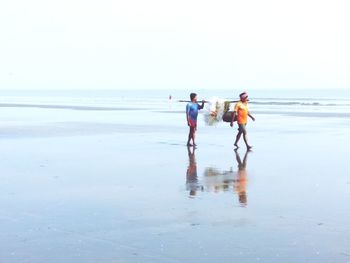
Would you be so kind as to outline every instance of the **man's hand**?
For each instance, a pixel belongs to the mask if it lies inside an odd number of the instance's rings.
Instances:
[[[255,121],[255,119],[249,112],[248,116],[254,121]]]

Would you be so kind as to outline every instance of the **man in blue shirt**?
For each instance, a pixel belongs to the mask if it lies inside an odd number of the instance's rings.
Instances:
[[[204,101],[202,101],[202,105],[197,104],[197,94],[195,93],[191,93],[190,96],[191,102],[188,103],[186,107],[186,116],[188,125],[190,128],[188,137],[187,146],[196,146],[195,141],[195,132],[197,128],[197,121],[198,111],[204,107]],[[193,144],[190,143],[191,139],[192,139]]]

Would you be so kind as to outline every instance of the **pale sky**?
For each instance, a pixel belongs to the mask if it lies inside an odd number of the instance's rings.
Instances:
[[[178,0],[174,1],[158,0],[91,1],[87,0],[1,0],[0,5],[0,89],[178,89],[220,89],[321,88],[350,88],[350,1],[295,0],[291,1],[276,0],[206,1]]]

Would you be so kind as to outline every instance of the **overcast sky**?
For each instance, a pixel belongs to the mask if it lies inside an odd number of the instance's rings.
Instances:
[[[291,88],[350,88],[350,1],[295,0],[291,1],[275,0],[208,1],[198,0],[178,0],[174,1],[158,0],[131,0],[115,1],[63,0],[58,1],[40,0],[2,0],[0,4],[0,89],[70,89],[74,88],[85,89],[124,89],[128,88],[141,89],[185,89],[189,88],[226,89],[238,88],[242,89]]]

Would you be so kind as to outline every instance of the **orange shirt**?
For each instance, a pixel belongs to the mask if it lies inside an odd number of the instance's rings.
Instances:
[[[237,123],[240,124],[246,124],[247,122],[249,110],[248,112],[248,104],[249,103],[240,101],[238,102],[237,102],[234,108],[235,113],[236,111],[237,117]]]

